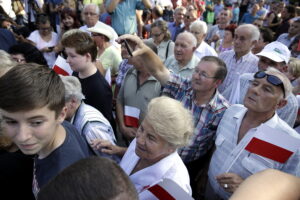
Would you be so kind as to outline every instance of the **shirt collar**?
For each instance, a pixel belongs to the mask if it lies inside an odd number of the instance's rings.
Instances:
[[[261,124],[264,124],[272,128],[275,128],[276,126],[279,122],[278,116],[276,112],[275,113],[272,118],[271,118],[265,122]],[[244,117],[244,116],[248,109],[245,107],[244,106],[244,110],[240,112],[237,112],[234,116],[235,119],[239,119],[243,117]]]

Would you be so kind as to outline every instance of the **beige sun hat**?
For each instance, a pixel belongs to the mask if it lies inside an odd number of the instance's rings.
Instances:
[[[103,35],[107,37],[108,39],[109,37],[109,40],[113,39],[113,35],[109,29],[108,29],[104,26],[98,23],[96,25],[92,27],[87,29],[89,31],[94,33],[98,33]]]

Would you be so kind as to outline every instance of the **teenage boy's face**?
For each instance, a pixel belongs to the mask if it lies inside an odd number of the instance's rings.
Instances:
[[[55,115],[55,111],[50,110],[47,105],[43,107],[35,109],[29,111],[9,112],[1,109],[0,112],[2,115],[3,120],[2,123],[3,133],[7,136],[11,138],[12,140],[19,148],[24,154],[31,155],[38,154],[40,158],[45,157],[57,147],[58,138],[64,137],[64,129],[60,125],[63,121],[65,116],[64,109],[57,118]]]
[[[66,46],[65,51],[67,55],[67,64],[68,62],[70,66],[73,71],[77,72],[81,72],[85,70],[86,68],[87,62],[89,61],[86,55],[81,55],[77,53],[76,54],[75,48],[71,48],[67,47]]]

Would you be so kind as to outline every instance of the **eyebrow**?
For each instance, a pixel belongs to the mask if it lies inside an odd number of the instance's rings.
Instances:
[[[36,119],[45,118],[45,116],[41,115],[36,115],[38,116],[34,116],[27,119],[25,120],[32,120]],[[11,120],[15,120],[17,119],[11,118],[2,114],[2,119]]]

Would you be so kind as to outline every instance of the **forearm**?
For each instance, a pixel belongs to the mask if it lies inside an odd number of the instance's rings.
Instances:
[[[167,81],[169,80],[170,74],[169,70],[166,68],[158,56],[148,47],[145,48],[147,48],[141,56],[143,61],[143,63],[144,65],[151,75],[155,77],[161,84],[162,85],[166,85]]]
[[[119,0],[111,0],[110,4],[106,7],[106,9],[108,13],[112,13],[115,9],[119,3],[121,1]]]

